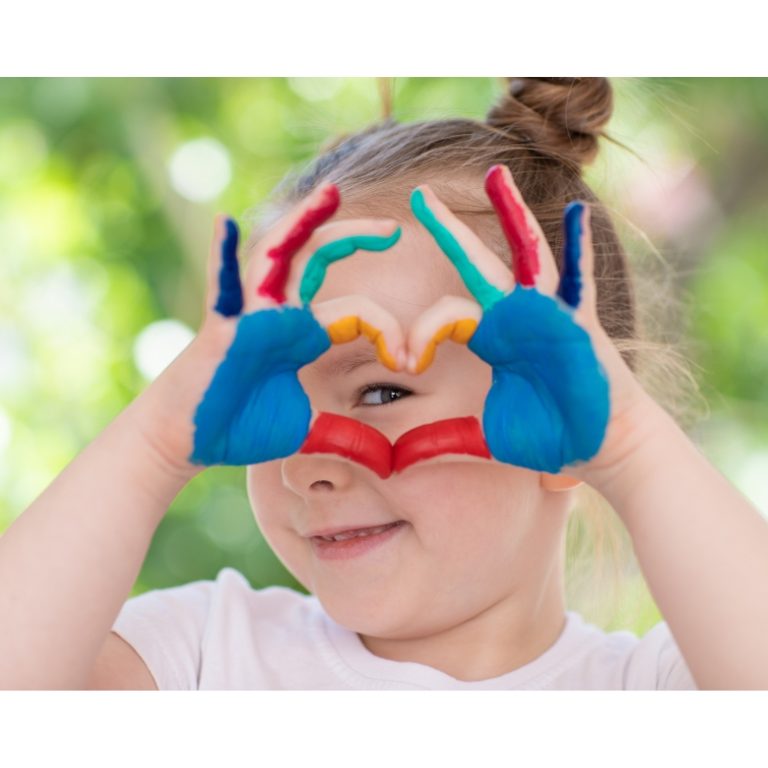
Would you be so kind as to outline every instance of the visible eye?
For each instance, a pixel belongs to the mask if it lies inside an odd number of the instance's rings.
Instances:
[[[366,406],[391,404],[405,395],[411,394],[410,391],[394,385],[383,383],[378,383],[365,386],[359,393],[361,404]],[[363,402],[364,398],[373,393],[374,395],[373,401]]]

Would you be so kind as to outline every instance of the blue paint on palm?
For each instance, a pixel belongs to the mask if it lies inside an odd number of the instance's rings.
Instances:
[[[588,460],[597,453],[603,440],[609,417],[609,388],[607,376],[595,354],[588,333],[574,322],[571,310],[562,302],[539,293],[536,289],[518,286],[487,310],[468,344],[470,349],[493,367],[493,381],[485,403],[482,428],[491,454],[499,461],[539,471],[557,473],[565,466]]]
[[[260,310],[243,316],[238,323],[235,338],[195,413],[194,446],[190,461],[197,464],[210,465],[221,464],[242,466],[288,456],[298,451],[306,438],[311,417],[310,401],[298,381],[297,370],[320,356],[331,346],[330,338],[307,306],[301,308],[284,306],[279,308]]]

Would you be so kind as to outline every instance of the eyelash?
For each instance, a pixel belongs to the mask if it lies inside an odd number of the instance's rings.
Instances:
[[[358,394],[358,400],[361,401],[365,395],[372,391],[383,390],[396,391],[402,394],[393,401],[377,404],[361,403],[362,407],[379,407],[393,404],[402,398],[403,394],[407,395],[412,394],[409,390],[403,388],[395,385],[384,383],[374,383],[366,386],[361,389]]]

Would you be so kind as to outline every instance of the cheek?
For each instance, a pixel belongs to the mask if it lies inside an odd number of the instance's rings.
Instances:
[[[281,517],[285,519],[286,505],[291,502],[292,493],[286,489],[282,481],[281,468],[282,459],[248,466],[246,474],[248,495],[252,511],[263,532],[278,524]]]
[[[527,527],[538,482],[537,474],[520,468],[489,465],[477,462],[448,461],[411,470],[403,476],[403,492],[404,506],[426,546],[435,548],[441,551],[482,552],[513,545]]]

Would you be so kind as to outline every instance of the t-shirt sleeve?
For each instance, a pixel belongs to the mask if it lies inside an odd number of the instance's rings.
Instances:
[[[112,630],[132,646],[147,666],[160,690],[193,690],[198,688],[202,639],[210,606],[213,582],[197,581],[178,587],[153,590],[127,600],[113,625]]]
[[[641,638],[631,655],[627,667],[627,688],[634,689],[683,690],[699,690],[666,622],[662,621],[656,625]]]

